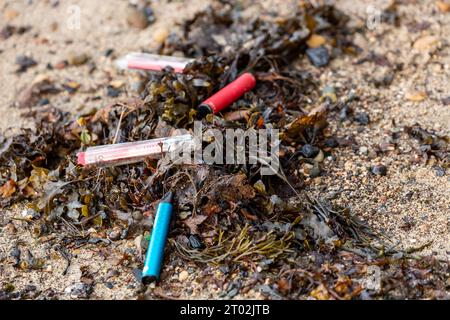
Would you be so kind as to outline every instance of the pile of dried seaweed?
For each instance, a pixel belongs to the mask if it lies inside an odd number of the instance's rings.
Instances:
[[[169,54],[179,51],[197,58],[182,74],[174,74],[169,70],[149,75],[149,81],[141,97],[117,103],[75,119],[56,109],[39,110],[28,114],[36,119],[36,132],[28,130],[11,138],[0,137],[0,184],[1,206],[6,207],[23,200],[28,202],[25,218],[38,225],[36,237],[56,232],[60,240],[81,242],[107,235],[110,240],[127,239],[151,227],[155,203],[168,189],[175,192],[177,213],[171,235],[171,254],[177,254],[190,261],[219,265],[226,263],[238,264],[254,272],[258,268],[267,273],[270,283],[261,286],[261,292],[281,297],[296,298],[311,295],[317,298],[426,297],[445,289],[435,283],[444,283],[445,272],[438,262],[428,263],[408,259],[409,255],[383,246],[383,239],[345,209],[332,208],[324,202],[310,198],[301,191],[305,177],[298,169],[301,163],[310,163],[310,176],[319,174],[323,159],[338,143],[325,135],[324,130],[330,118],[326,112],[335,100],[332,93],[321,95],[312,76],[291,62],[305,53],[314,65],[336,55],[356,52],[346,25],[347,18],[331,6],[314,7],[302,6],[290,17],[242,18],[238,9],[224,5],[198,14],[193,20],[185,22],[184,35],[170,37],[161,49],[162,53]],[[282,142],[280,150],[281,172],[273,176],[261,176],[259,164],[240,165],[192,166],[167,165],[162,161],[148,160],[144,163],[110,168],[84,169],[75,165],[75,154],[87,146],[140,140],[169,135],[176,128],[192,129],[198,103],[234,79],[243,71],[252,71],[259,81],[256,88],[230,107],[225,115],[209,116],[203,120],[204,127],[222,130],[229,128],[276,128],[280,130]],[[363,285],[371,265],[381,268],[381,288]],[[311,50],[306,43],[312,35],[326,39],[328,44]],[[311,105],[318,106],[309,114],[304,110]]]

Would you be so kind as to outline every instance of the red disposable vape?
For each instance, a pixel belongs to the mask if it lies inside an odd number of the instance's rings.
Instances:
[[[249,91],[253,89],[256,84],[256,80],[254,76],[250,73],[244,73],[234,81],[200,104],[198,111],[198,116],[203,117],[207,114],[211,113],[215,114],[218,113],[230,105],[241,97],[244,93]]]

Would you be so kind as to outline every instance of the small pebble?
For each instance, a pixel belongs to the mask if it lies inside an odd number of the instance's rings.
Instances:
[[[321,100],[330,101],[328,102],[334,103],[337,101],[337,97],[335,88],[332,86],[327,86],[322,90]]]
[[[149,23],[153,23],[156,19],[155,20],[154,12],[152,8],[148,6],[146,6],[143,10],[146,16]]]
[[[142,220],[143,216],[142,212],[140,211],[134,211],[132,214],[133,219],[138,221]]]
[[[368,148],[365,146],[361,146],[359,149],[359,153],[362,155],[367,155],[368,153]]]
[[[230,272],[230,269],[228,265],[221,265],[219,268],[219,269],[222,273],[226,275],[227,274]]]
[[[238,293],[238,289],[236,288],[234,288],[227,293],[227,297],[231,299],[231,298],[235,297]]]
[[[157,44],[161,44],[165,42],[165,41],[169,35],[169,31],[166,29],[160,29],[156,31],[155,31],[153,35],[153,39]]]
[[[394,77],[393,73],[388,73],[386,74],[378,75],[373,78],[373,82],[374,86],[378,88],[381,87],[386,87],[390,86],[394,79]]]
[[[108,238],[113,241],[119,240],[121,236],[121,232],[120,228],[116,227],[108,234]]]
[[[139,268],[134,268],[132,271],[132,273],[135,278],[135,280],[139,283],[141,283],[142,279],[142,270]]]
[[[248,277],[248,273],[249,274],[246,270],[240,270],[239,275],[242,277]]]
[[[142,91],[144,88],[144,82],[142,81],[133,81],[132,83],[131,81],[130,87],[131,91],[138,93],[142,92]]]
[[[121,90],[115,88],[109,85],[107,88],[107,96],[115,98],[119,96],[121,92]]]
[[[139,29],[146,29],[149,24],[148,18],[144,11],[138,9],[133,7],[129,7],[127,13],[127,21],[128,25],[134,28]]]
[[[324,144],[326,147],[335,148],[339,145],[336,139],[334,138],[329,138],[324,141]]]
[[[179,274],[179,278],[178,276],[180,282],[183,282],[188,279],[189,275],[189,273],[188,272],[184,270],[185,271],[183,271]]]
[[[420,102],[426,99],[427,97],[427,93],[423,91],[410,91],[405,94],[405,98],[410,101],[415,102]]]
[[[311,144],[304,144],[301,149],[301,153],[302,153],[304,157],[309,158],[315,157],[319,152],[320,150],[318,147],[310,145]]]
[[[192,235],[192,233],[189,237],[189,244],[192,249],[200,249],[204,248],[204,245],[201,240],[197,235]]]
[[[319,150],[319,153],[315,156],[314,161],[319,163],[323,162],[324,158],[324,154],[322,150]]]
[[[76,283],[68,287],[64,290],[65,293],[70,295],[70,297],[74,299],[79,298],[88,298],[91,293],[92,293],[93,289],[92,287],[86,284],[79,282],[81,283]]]
[[[105,285],[108,289],[113,289],[114,285],[110,282],[106,282]]]
[[[366,113],[357,113],[354,118],[356,122],[360,123],[362,125],[368,125],[370,122],[370,118],[368,114]]]
[[[68,93],[72,94],[76,92],[80,87],[81,86],[80,83],[74,81],[70,81],[68,82],[63,84],[62,86]]]
[[[350,111],[350,109],[348,105],[345,105],[341,110],[339,113],[339,119],[342,123],[344,121],[348,118]]]
[[[385,176],[387,173],[387,167],[383,165],[376,165],[371,168],[371,172],[376,175],[378,175]]]
[[[420,51],[428,51],[439,43],[439,38],[435,36],[431,35],[427,35],[416,40],[413,45],[413,48]]]
[[[49,99],[45,98],[43,98],[38,101],[38,106],[44,106],[49,104],[50,103]]]
[[[374,149],[370,149],[368,153],[369,160],[370,159],[374,159],[378,157],[376,156],[378,156],[376,151]]]
[[[95,63],[94,62],[90,62],[89,64],[88,62],[88,73],[91,74],[97,69],[97,67]]]
[[[184,220],[191,215],[191,211],[181,211],[179,214],[179,218],[182,220]]]
[[[38,290],[37,289],[37,287],[36,286],[31,284],[27,284],[24,289],[24,291],[29,292]]]
[[[59,70],[62,69],[63,69],[68,66],[68,63],[65,59],[64,61],[60,61],[55,64],[54,67],[54,68]]]
[[[120,272],[114,269],[110,269],[106,275],[106,278],[110,278],[119,276],[120,274]]]
[[[321,46],[325,44],[326,43],[326,39],[322,36],[317,34],[312,34],[308,40],[307,39],[307,43],[308,47],[312,48],[316,48]]]
[[[329,64],[329,54],[327,48],[321,46],[317,48],[310,48],[306,50],[306,54],[308,58],[313,65],[317,67],[323,67]]]
[[[111,56],[114,51],[114,49],[110,48],[106,50],[105,49],[104,56],[107,57]]]
[[[10,252],[10,256],[16,259],[20,260],[21,252],[21,250],[17,247],[13,247]]]
[[[439,166],[435,168],[435,173],[437,177],[443,177],[445,174],[445,169],[442,167]]]
[[[315,178],[319,176],[320,176],[321,171],[320,168],[319,164],[317,163],[318,162],[314,163],[313,167],[310,171],[309,175],[311,178]]]
[[[88,55],[83,53],[70,53],[67,60],[70,65],[75,66],[79,66],[85,64],[89,59]]]
[[[32,219],[39,218],[40,216],[40,214],[36,211],[34,209],[28,208],[21,211],[21,213],[22,217],[26,219]]]
[[[32,67],[37,65],[37,62],[32,58],[27,56],[21,55],[20,55],[16,57],[16,63],[19,67],[16,72],[18,72],[18,73],[27,71],[28,68]]]

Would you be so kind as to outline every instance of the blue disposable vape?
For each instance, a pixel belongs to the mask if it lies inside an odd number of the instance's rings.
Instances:
[[[143,270],[142,277],[142,283],[147,284],[159,280],[160,272],[164,256],[164,251],[171,219],[173,207],[171,203],[173,195],[172,192],[168,192],[161,200],[156,211],[154,225],[152,230]]]

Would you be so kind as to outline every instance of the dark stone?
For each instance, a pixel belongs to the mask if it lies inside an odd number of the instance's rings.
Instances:
[[[370,118],[368,114],[366,113],[359,113],[354,116],[354,120],[362,125],[368,125],[370,122]]]
[[[110,282],[106,282],[105,285],[108,289],[111,289],[115,286]]]
[[[112,56],[111,55],[114,51],[114,49],[110,48],[106,50],[104,54],[105,58],[106,57]]]
[[[89,244],[94,244],[103,243],[107,245],[111,244],[111,240],[107,239],[97,238],[90,238],[88,241]]]
[[[402,134],[402,132],[393,132],[391,136],[392,136],[392,139],[396,140],[400,138]]]
[[[16,57],[16,63],[19,67],[17,71],[18,73],[27,71],[27,69],[33,66],[37,65],[37,63],[33,58],[21,55],[20,55]]]
[[[138,283],[140,283],[142,280],[142,270],[138,268],[134,268],[132,271],[133,275]]]
[[[120,95],[121,91],[112,87],[113,86],[108,86],[107,89],[107,96],[110,97],[116,98],[117,97]]]
[[[323,67],[329,64],[329,53],[326,47],[320,46],[322,47],[314,48],[310,48],[306,50],[306,54],[308,58],[313,65],[317,67]]]
[[[29,284],[25,286],[24,291],[29,292],[38,290],[37,289],[37,287],[35,285]]]
[[[50,103],[49,99],[45,98],[41,99],[40,99],[38,103],[38,106],[44,106],[49,104]]]
[[[221,265],[219,268],[219,269],[222,273],[226,275],[227,274],[230,272],[230,269],[228,265]]]
[[[88,62],[88,73],[91,74],[96,70],[97,70],[96,64],[94,62],[90,62],[89,64]]]
[[[411,191],[407,193],[406,193],[405,197],[407,200],[411,200],[412,197],[414,193]]]
[[[227,297],[231,299],[232,298],[236,296],[238,294],[239,290],[236,288],[231,289],[227,294]]]
[[[340,111],[339,116],[339,120],[341,121],[345,121],[348,117],[350,113],[351,110],[350,109],[348,105],[345,105]]]
[[[445,169],[442,167],[438,166],[436,167],[435,168],[435,172],[436,176],[441,177],[443,177],[445,174]]]
[[[75,299],[78,298],[85,299],[89,298],[90,295],[93,291],[93,287],[90,285],[80,282],[79,282],[72,285],[71,285],[65,289],[65,293],[70,294],[71,297]]]
[[[388,73],[388,74],[382,76],[378,78],[374,78],[373,81],[374,85],[378,88],[383,87],[387,87],[391,85],[394,79],[394,75],[392,73]]]
[[[387,167],[383,165],[376,165],[371,168],[371,172],[376,175],[378,175],[385,176],[387,173]]]
[[[108,234],[108,238],[113,241],[116,241],[120,239],[121,237],[121,230],[113,230]]]
[[[326,147],[335,148],[339,145],[336,139],[334,138],[329,138],[324,141],[324,144]]]
[[[320,150],[318,147],[310,145],[311,144],[306,144],[304,145],[303,145],[300,151],[304,156],[304,157],[308,158],[312,158],[316,156],[319,152]]]
[[[10,256],[14,258],[15,261],[14,266],[18,266],[20,262],[21,254],[21,250],[17,247],[13,247],[10,252]]]
[[[114,269],[110,269],[107,274],[106,277],[109,278],[116,277],[120,275],[120,272]]]
[[[147,19],[149,23],[153,23],[155,21],[155,17],[154,12],[152,8],[147,6],[148,7],[145,7],[143,11],[144,11],[144,13],[147,17]]]
[[[205,247],[200,238],[196,235],[190,235],[188,239],[189,239],[189,244],[192,249],[203,249]]]

